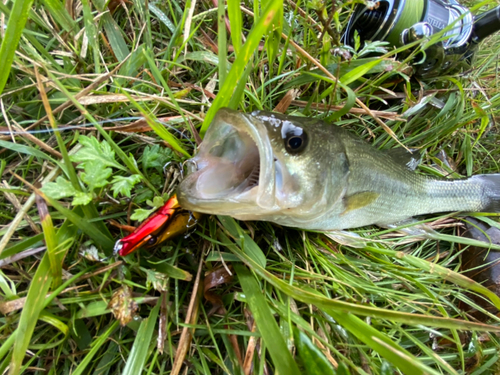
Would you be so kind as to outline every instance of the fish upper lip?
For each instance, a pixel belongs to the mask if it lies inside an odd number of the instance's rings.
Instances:
[[[186,179],[179,185],[178,194],[182,206],[188,209],[202,211],[206,207],[207,213],[214,204],[218,204],[218,211],[227,203],[248,203],[247,209],[251,209],[255,210],[259,206],[268,208],[274,206],[275,200],[275,176],[274,155],[265,126],[258,121],[255,117],[225,108],[219,111],[213,121],[206,135],[205,140],[209,137],[209,132],[215,132],[228,125],[237,131],[238,136],[242,133],[247,134],[257,147],[260,167],[258,184],[251,189],[219,197],[212,197],[206,198],[202,196],[195,186],[199,177],[203,171],[211,166],[203,166],[186,177]],[[204,149],[203,142],[198,153],[193,159],[195,165],[202,165],[210,156],[210,152]],[[222,139],[227,139],[235,133],[231,133]],[[256,188],[256,193],[250,194],[249,191]],[[204,146],[210,150],[211,144]],[[192,194],[193,190],[199,194]],[[185,193],[188,189],[191,193]],[[239,207],[244,211],[245,207]],[[210,138],[210,143],[214,140]]]

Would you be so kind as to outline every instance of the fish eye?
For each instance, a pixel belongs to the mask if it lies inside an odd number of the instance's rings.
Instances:
[[[299,128],[302,131],[298,132],[296,127],[295,131],[289,132],[286,134],[285,141],[285,149],[290,153],[295,154],[299,153],[305,149],[308,140],[307,135],[303,130]]]
[[[151,235],[147,242],[146,241],[146,245],[151,246],[155,244],[156,244],[158,238],[156,237],[158,236]]]

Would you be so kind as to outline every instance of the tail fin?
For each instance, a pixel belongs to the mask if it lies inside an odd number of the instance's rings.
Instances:
[[[484,196],[485,202],[482,212],[488,212],[495,213],[500,212],[500,174],[490,174],[488,175],[479,175],[471,177],[475,180],[480,182],[483,187]]]

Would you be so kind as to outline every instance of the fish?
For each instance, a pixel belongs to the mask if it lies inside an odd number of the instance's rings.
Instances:
[[[268,221],[284,226],[321,231],[335,231],[372,225],[386,226],[406,221],[415,216],[443,212],[500,212],[500,174],[475,175],[464,179],[440,179],[415,172],[416,157],[403,148],[384,152],[343,128],[317,119],[263,111],[244,113],[223,107],[218,111],[208,129],[196,155],[189,160],[187,175],[179,185],[176,192],[179,203],[184,209],[207,214],[230,216],[240,220]]]

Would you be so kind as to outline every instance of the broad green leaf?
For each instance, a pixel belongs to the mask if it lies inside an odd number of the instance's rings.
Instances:
[[[265,45],[269,61],[269,65],[272,72],[274,62],[278,52],[282,36],[283,24],[284,21],[283,16],[283,8],[280,8],[272,26],[270,32],[269,30]]]
[[[50,197],[58,200],[62,198],[69,197],[73,196],[80,191],[76,190],[70,182],[61,176],[58,176],[55,182],[49,182],[44,185],[41,189],[42,192],[46,194]]]
[[[144,54],[145,48],[142,46],[136,49],[138,50],[133,51],[131,55],[126,62],[122,67],[119,72],[120,75],[127,77],[135,77],[138,73],[139,70],[147,61]],[[127,84],[125,78],[120,78],[119,82],[123,85]]]
[[[60,91],[71,101],[76,108],[78,108],[86,119],[93,124],[105,140],[120,159],[132,173],[138,174],[142,176],[133,157],[131,156],[127,156],[123,150],[114,142],[112,138],[96,120],[78,101],[54,75],[48,70],[47,74]],[[147,179],[143,179],[144,183],[154,192],[159,195],[157,189]],[[104,225],[102,230],[107,231],[106,227]]]
[[[142,163],[144,171],[145,171],[151,168],[155,168],[161,170],[165,165],[172,157],[172,153],[171,149],[165,147],[161,147],[157,144],[151,146],[146,146],[142,154]]]
[[[343,88],[347,94],[348,95],[347,100],[343,107],[339,110],[330,115],[327,120],[328,122],[332,122],[338,119],[349,112],[350,109],[354,106],[356,99],[356,95],[353,90],[349,87],[339,82],[338,81],[339,86]]]
[[[132,215],[131,215],[130,219],[136,221],[143,221],[149,217],[156,209],[157,208],[152,208],[154,209],[136,209]]]
[[[117,24],[109,12],[105,12],[102,16],[102,22],[107,36],[112,49],[118,61],[121,62],[131,53],[126,42],[122,34],[122,30]]]
[[[123,166],[116,162],[114,152],[106,141],[99,142],[95,137],[89,137],[82,134],[79,138],[79,142],[83,147],[70,157],[73,162],[82,163],[82,168],[88,163],[98,163],[104,166],[110,166],[118,169],[125,170]]]
[[[81,319],[86,318],[108,314],[111,312],[108,308],[108,301],[95,301],[90,303],[89,303],[80,309],[75,315],[76,319]]]
[[[185,60],[202,61],[210,64],[215,66],[219,66],[220,60],[218,56],[213,53],[209,51],[198,51],[194,52],[191,52],[187,53],[179,58],[177,61],[180,64],[184,62]],[[230,64],[226,62],[227,66],[228,69],[232,66]]]
[[[249,64],[243,73],[243,74],[235,89],[232,97],[229,103],[228,102],[228,107],[236,110],[239,106],[246,87],[247,79],[252,69],[252,65],[250,64]]]
[[[111,182],[112,184],[111,190],[113,191],[113,196],[116,197],[120,194],[130,198],[131,194],[131,190],[135,185],[141,181],[141,176],[135,174],[127,177],[121,176],[114,176]]]
[[[64,323],[56,316],[46,311],[42,311],[40,314],[39,319],[51,325],[56,328],[62,333],[66,336],[69,332],[69,326]]]
[[[92,201],[93,197],[92,193],[78,192],[74,195],[74,197],[72,201],[72,205],[75,206],[81,205],[84,206],[88,204]]]
[[[99,74],[101,70],[100,68],[99,47],[99,43],[97,37],[98,33],[90,7],[89,0],[82,0],[81,4],[82,4],[84,22],[85,28],[85,32],[87,36],[89,43],[93,53],[93,60],[95,68],[95,73]]]
[[[400,69],[403,64],[393,59],[381,59],[376,57],[374,58],[364,58],[351,61],[346,61],[339,64],[331,64],[326,67],[329,72],[335,76],[342,76],[354,69],[369,64],[373,64],[372,69],[364,74],[374,74],[381,73],[388,70]],[[285,84],[284,88],[289,89],[295,87],[304,85],[322,79],[319,77],[327,77],[325,73],[318,69],[312,69],[314,70],[304,72],[298,77]],[[379,64],[375,64],[378,60]]]
[[[84,319],[75,319],[73,325],[71,334],[77,345],[79,350],[84,350],[88,348],[92,341],[92,337],[90,331],[87,327]]]
[[[80,175],[81,180],[86,183],[89,187],[90,192],[96,188],[106,186],[108,182],[107,180],[112,174],[112,168],[106,168],[104,164],[97,162],[87,162],[84,166],[85,172],[82,172]]]

